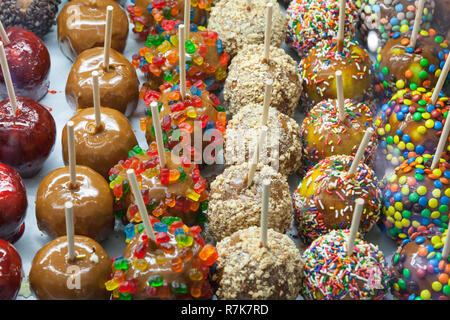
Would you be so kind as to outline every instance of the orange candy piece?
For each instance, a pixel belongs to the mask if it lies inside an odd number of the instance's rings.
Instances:
[[[405,71],[405,77],[408,79],[412,78],[414,74],[413,75],[413,71],[408,69],[408,70]]]

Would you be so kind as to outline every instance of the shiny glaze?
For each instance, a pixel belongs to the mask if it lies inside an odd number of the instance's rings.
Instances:
[[[425,37],[419,35],[416,44],[416,48],[424,49],[419,53],[415,52],[411,53],[406,52],[407,46],[402,45],[401,42],[404,37],[409,38],[409,34],[404,34],[396,39],[390,38],[381,51],[380,71],[384,67],[389,68],[389,75],[385,76],[385,80],[389,82],[393,82],[395,88],[395,81],[401,79],[405,79],[405,71],[414,69],[423,70],[419,62],[424,58],[428,60],[430,65],[434,63],[435,67],[440,65],[438,54],[442,49],[439,44],[435,42],[434,37],[429,36]],[[414,82],[420,87],[422,86],[428,89],[434,88],[438,78],[434,76],[434,73],[428,73],[427,79],[422,80],[418,75],[417,71],[414,76],[406,82],[409,83]],[[430,81],[430,85],[425,87],[423,83],[428,80]]]
[[[121,54],[115,50],[111,50],[110,61],[110,69],[107,73],[103,67],[104,51],[102,47],[99,47],[86,50],[78,56],[73,65],[67,80],[66,89],[66,97],[68,104],[74,108],[82,108],[93,107],[92,80],[92,71],[99,71],[99,81],[101,101],[102,106],[115,109],[123,113],[127,116],[131,115],[135,109],[137,105],[139,97],[139,83],[135,69],[129,61]]]
[[[113,211],[113,198],[110,192],[108,183],[102,176],[93,170],[87,167],[77,165],[77,188],[71,188],[69,167],[65,167],[59,168],[49,173],[40,183],[36,197],[36,218],[39,229],[54,238],[66,234],[65,217],[65,211],[64,206],[66,201],[73,201],[74,209],[74,218],[75,234],[82,235],[101,241],[107,238],[113,230],[115,218]]]
[[[103,177],[108,178],[108,172],[118,161],[128,158],[128,151],[138,144],[130,123],[123,114],[116,110],[101,107],[101,115],[102,127],[97,129],[95,123],[95,116],[93,108],[82,109],[70,119],[74,122],[74,130],[76,157],[76,163],[87,166],[100,173]],[[63,127],[62,138],[62,151],[65,164],[68,164],[67,125]]]
[[[11,27],[6,30],[10,43],[4,46],[8,63],[16,95],[27,97],[38,101],[47,94],[49,85],[50,57],[49,53],[45,45],[41,39],[33,33],[24,29],[17,27]],[[0,71],[0,100],[6,99],[8,95],[1,68]]]
[[[23,274],[21,257],[14,247],[8,242],[0,239],[0,300],[11,300],[16,299],[18,293],[21,285],[22,273]]]
[[[66,235],[53,240],[40,249],[36,254],[33,260],[29,278],[30,284],[38,299],[45,300],[103,300],[108,298],[108,294],[105,289],[104,284],[109,275],[110,269],[110,262],[107,254],[100,244],[87,237],[75,235],[75,255],[80,256],[85,255],[85,257],[77,257],[74,261],[70,261],[68,257],[68,248]],[[66,285],[75,283],[73,279],[76,273],[80,275],[80,289],[75,288],[71,289]],[[73,272],[69,267],[76,267],[80,268],[80,273]],[[98,262],[94,261],[98,258]]]
[[[120,6],[114,0],[72,0],[62,9],[57,18],[59,46],[64,54],[73,61],[83,51],[91,48],[104,46],[105,31],[106,11],[107,6],[113,6],[112,33],[111,44],[111,48],[121,52],[124,50],[128,33],[128,22],[127,15]]]
[[[137,294],[132,297],[135,299],[149,299],[145,291],[148,278],[153,275],[161,275],[166,283],[169,284],[173,281],[188,283],[190,282],[188,273],[193,267],[193,262],[191,258],[183,262],[183,268],[181,272],[177,273],[172,270],[172,259],[179,257],[180,258],[185,255],[189,257],[189,253],[193,256],[197,256],[201,248],[199,244],[195,241],[194,241],[192,246],[185,248],[178,246],[175,236],[171,233],[167,233],[171,239],[164,244],[169,244],[175,250],[171,253],[166,253],[158,248],[155,250],[148,249],[143,259],[149,264],[146,270],[140,270],[134,267],[128,269],[125,275],[126,279],[135,278],[138,284],[139,290]],[[141,234],[136,234],[125,249],[123,256],[130,261],[136,260],[134,253],[136,246],[143,242],[141,238]],[[165,263],[161,265],[156,262],[156,256],[159,254],[163,254],[167,259]],[[171,292],[167,299],[176,299],[176,295]]]
[[[0,164],[0,238],[13,242],[19,239],[24,230],[24,221],[28,204],[26,194],[26,190],[20,175],[10,167],[4,164]]]
[[[10,166],[19,172],[23,178],[28,178],[34,176],[42,168],[43,164],[53,149],[56,136],[56,126],[52,115],[47,109],[32,99],[17,96],[18,106],[16,117],[12,115],[12,109],[9,98],[0,103],[0,161]]]

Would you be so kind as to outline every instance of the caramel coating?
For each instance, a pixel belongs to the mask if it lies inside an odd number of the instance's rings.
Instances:
[[[355,156],[357,150],[363,138],[367,128],[372,127],[373,115],[369,107],[354,100],[348,99],[344,101],[345,116],[342,122],[339,118],[339,113],[336,100],[328,99],[318,103],[312,108],[303,121],[301,128],[302,144],[303,142],[304,170],[306,171],[321,160],[331,156],[340,154]],[[373,134],[366,149],[364,160],[369,164],[373,159],[377,145],[377,136]]]
[[[310,50],[308,54],[300,63],[300,72],[303,79],[303,92],[307,101],[308,105],[313,105],[325,99],[337,99],[335,72],[339,70],[342,71],[344,97],[360,101],[364,101],[369,104],[366,99],[372,97],[372,82],[371,61],[368,53],[355,41],[344,39],[342,52],[338,50],[338,45],[337,40],[321,40],[315,47]],[[375,106],[368,105],[373,109]]]
[[[264,47],[262,44],[254,45],[247,45],[239,52],[233,60],[229,68],[229,73],[224,86],[224,104],[228,106],[230,113],[235,114],[244,106],[251,103],[264,103],[265,81],[272,80],[272,85],[271,106],[292,117],[297,106],[302,90],[302,81],[297,71],[297,66],[295,60],[290,57],[283,49],[277,47],[271,46],[270,50],[269,61],[264,61]]]
[[[270,179],[270,188],[268,221],[268,227],[273,229],[278,232],[284,233],[289,230],[292,216],[292,202],[286,177],[276,172],[271,167],[261,164],[258,165],[252,185],[247,187],[249,165],[246,163],[229,167],[220,175],[216,179],[211,185],[210,199],[207,218],[209,230],[216,240],[219,241],[237,231],[248,227],[260,225],[262,190],[262,184],[265,179]]]
[[[102,47],[97,47],[85,51],[78,56],[73,65],[69,74],[66,86],[66,99],[69,105],[74,108],[82,108],[93,107],[92,72],[97,71],[99,75],[100,98],[102,106],[118,110],[128,116],[133,113],[137,105],[139,98],[139,83],[135,69],[129,61],[121,54],[115,50],[111,50],[110,59],[110,68],[107,73],[103,66],[104,56],[104,51]]]
[[[295,173],[299,168],[301,164],[302,151],[299,126],[295,120],[280,112],[274,108],[269,107],[269,112],[267,126],[268,128],[266,146],[267,152],[263,157],[263,161],[267,157],[267,164],[269,164],[282,174],[287,175]],[[228,165],[237,164],[244,162],[248,162],[254,152],[255,141],[258,141],[261,130],[261,121],[263,110],[262,104],[251,104],[242,108],[229,122],[224,136],[225,146],[225,160]]]
[[[66,234],[65,213],[65,202],[69,201],[73,202],[75,234],[88,236],[99,241],[105,240],[113,231],[115,218],[113,211],[113,198],[110,192],[108,183],[102,176],[93,170],[85,166],[76,165],[77,181],[77,188],[71,189],[69,166],[56,169],[48,174],[40,183],[36,197],[36,216],[38,228],[43,232],[54,238]]]
[[[364,198],[364,205],[359,231],[363,233],[369,232],[379,218],[381,205],[381,193],[374,171],[364,163],[360,162],[353,177],[349,176],[348,172],[353,161],[353,157],[341,155],[337,155],[325,159],[320,162],[308,172],[293,194],[295,212],[295,219],[300,236],[306,244],[334,229],[344,229],[350,227],[353,215],[355,198]]]
[[[95,118],[95,113],[93,108],[82,109],[70,119],[74,124],[74,133],[76,156],[76,163],[82,165],[88,166],[108,179],[108,172],[117,162],[128,157],[128,151],[138,144],[131,125],[129,121],[123,114],[116,110],[101,107],[101,118],[102,126],[96,129]],[[68,164],[68,154],[67,125],[65,125],[62,132],[62,147],[63,159],[66,165]]]
[[[81,53],[86,50],[91,48],[104,46],[106,15],[107,6],[113,6],[111,48],[121,52],[124,50],[128,33],[128,19],[125,12],[114,0],[72,0],[64,6],[58,16],[57,21],[59,46],[62,51],[69,59],[73,60]]]
[[[108,299],[109,295],[105,288],[104,284],[108,278],[110,271],[110,261],[108,255],[100,244],[89,238],[84,236],[74,235],[75,251],[75,259],[71,262],[68,255],[68,250],[67,237],[63,236],[52,240],[38,251],[33,260],[29,276],[30,284],[38,299],[45,300],[103,300]],[[79,277],[79,288],[77,288],[77,277]]]
[[[237,231],[217,244],[217,248],[219,255],[216,274],[213,275],[213,280],[218,284],[217,297],[224,300],[241,299],[295,299],[298,295],[301,286],[304,262],[293,241],[287,236],[270,229],[268,231],[268,248],[264,248],[260,243],[260,228],[255,226],[244,230]]]

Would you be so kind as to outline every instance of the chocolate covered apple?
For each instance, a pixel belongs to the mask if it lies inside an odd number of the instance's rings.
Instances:
[[[45,45],[41,39],[33,33],[27,30],[17,27],[11,27],[6,30],[6,35],[7,39],[2,38],[11,75],[14,87],[17,95],[31,98],[35,100],[40,100],[47,94],[49,85],[50,57],[49,53]],[[8,95],[5,82],[2,71],[0,69],[0,100],[5,99]]]
[[[26,214],[27,204],[26,190],[19,174],[12,168],[4,164],[0,164],[0,238],[10,242],[14,242],[18,240],[23,233],[25,225],[23,222]]]
[[[21,285],[22,273],[22,263],[21,258],[19,254],[13,246],[8,242],[0,239],[0,300],[12,300],[16,298],[19,291]]]
[[[55,142],[56,134],[56,126],[52,115],[47,109],[32,99],[23,97],[17,97],[17,109],[14,114],[10,98],[0,102],[0,162],[7,164],[19,172],[23,178],[28,178],[34,176],[42,167],[52,150]]]

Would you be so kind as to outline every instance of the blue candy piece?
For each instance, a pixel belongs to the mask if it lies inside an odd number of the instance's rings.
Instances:
[[[417,238],[416,236],[415,242],[418,244],[422,244],[425,240],[423,236],[418,236]]]

